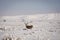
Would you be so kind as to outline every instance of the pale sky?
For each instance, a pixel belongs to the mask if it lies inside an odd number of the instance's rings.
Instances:
[[[47,13],[60,13],[60,0],[0,0],[0,15],[4,15],[2,16],[7,15],[21,15],[30,14],[34,14]]]

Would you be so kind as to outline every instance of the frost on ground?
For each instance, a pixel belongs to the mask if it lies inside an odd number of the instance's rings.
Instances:
[[[55,14],[51,13],[53,14],[45,14],[31,15],[27,15],[13,16],[0,16],[0,40],[60,40],[60,17],[59,19],[60,15],[60,14]]]

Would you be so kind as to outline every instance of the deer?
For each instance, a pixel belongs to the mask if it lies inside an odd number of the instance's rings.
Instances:
[[[33,22],[31,21],[26,23],[24,19],[23,20],[23,21],[27,29],[32,29],[33,25],[29,23]]]

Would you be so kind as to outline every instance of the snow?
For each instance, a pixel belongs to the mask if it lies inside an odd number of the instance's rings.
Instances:
[[[60,40],[59,36],[60,38],[60,17],[59,19],[60,15],[60,14],[55,14],[51,13],[53,14],[43,14],[29,15],[25,15],[11,16],[0,16],[0,28],[3,28],[3,30],[0,29],[0,40],[1,40],[6,37],[10,37],[14,40],[18,40],[16,39],[23,40]],[[25,25],[27,22],[29,25],[33,25],[33,28],[31,29],[27,29]],[[6,20],[5,22],[3,21]]]

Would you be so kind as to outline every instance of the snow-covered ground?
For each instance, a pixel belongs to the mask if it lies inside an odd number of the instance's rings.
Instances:
[[[49,14],[43,14],[29,15],[25,15],[11,16],[0,16],[0,40],[3,40],[3,38],[10,37],[13,39],[11,40],[60,40],[60,17],[59,19],[60,15],[60,14],[56,14],[53,13]],[[26,28],[25,24],[28,23],[29,25],[33,25],[34,26],[30,29]]]

